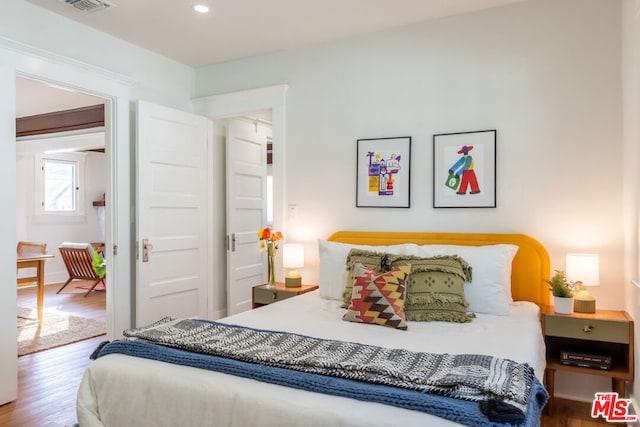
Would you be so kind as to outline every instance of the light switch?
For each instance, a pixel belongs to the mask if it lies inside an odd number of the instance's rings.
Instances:
[[[296,204],[289,204],[288,207],[288,220],[289,222],[293,222],[297,221],[298,210]]]

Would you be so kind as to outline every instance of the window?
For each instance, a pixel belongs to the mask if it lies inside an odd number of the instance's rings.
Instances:
[[[44,175],[44,212],[75,212],[77,205],[76,186],[77,166],[76,162],[51,160],[46,159],[43,161]]]
[[[67,216],[80,215],[84,214],[83,203],[84,198],[83,183],[84,155],[77,153],[69,153],[67,154],[50,154],[36,155],[36,176],[35,180],[36,194],[35,206],[37,215],[58,215]]]

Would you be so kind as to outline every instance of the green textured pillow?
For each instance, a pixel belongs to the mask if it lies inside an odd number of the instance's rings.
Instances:
[[[407,286],[407,294],[405,304],[406,319],[413,321],[443,321],[464,323],[471,321],[476,315],[467,312],[468,304],[464,295],[464,281],[471,281],[471,267],[461,258],[454,255],[423,258],[407,255],[395,255],[353,249],[347,258],[348,277],[350,280],[345,289],[345,308],[350,303],[353,279],[353,266],[356,261],[368,267],[375,268],[381,271],[395,266],[400,263],[411,263],[411,273],[406,280]]]

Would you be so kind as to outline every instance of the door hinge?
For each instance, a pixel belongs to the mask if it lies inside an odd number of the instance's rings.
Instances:
[[[118,248],[117,244],[113,244],[113,254],[114,256],[118,254]]]
[[[236,238],[235,233],[230,234],[232,235],[227,235],[226,238],[226,250],[228,251],[235,252],[236,248]]]

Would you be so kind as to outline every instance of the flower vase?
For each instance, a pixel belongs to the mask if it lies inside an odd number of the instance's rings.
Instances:
[[[275,287],[276,282],[275,279],[274,256],[268,256],[268,283],[269,287]]]
[[[267,245],[268,270],[267,281],[268,287],[275,287],[276,283],[275,278],[275,249],[272,242]]]

